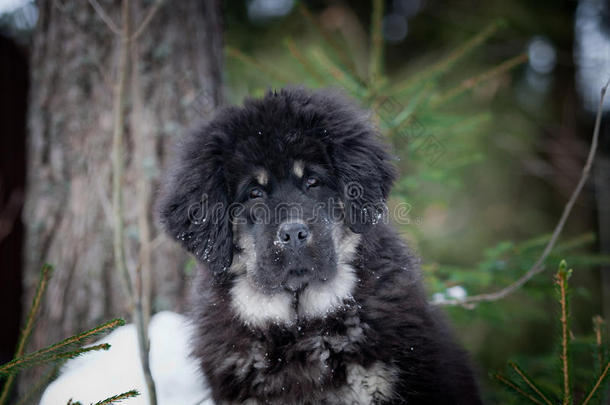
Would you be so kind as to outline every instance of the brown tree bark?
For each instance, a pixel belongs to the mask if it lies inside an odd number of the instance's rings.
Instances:
[[[41,265],[47,261],[56,267],[30,347],[38,348],[113,317],[122,316],[130,320],[129,304],[121,277],[114,265],[112,242],[112,177],[111,156],[113,121],[113,94],[117,79],[117,66],[120,38],[108,25],[120,26],[121,1],[112,0],[92,2],[76,0],[45,0],[39,2],[39,20],[33,39],[28,148],[28,181],[24,220],[26,227],[24,287],[28,304],[33,293]],[[208,117],[221,99],[221,71],[222,37],[219,1],[192,0],[162,3],[143,31],[136,32],[154,2],[145,0],[132,0],[133,30],[138,35],[131,50],[131,73],[125,125],[123,197],[126,255],[129,270],[134,272],[138,265],[150,266],[153,311],[168,309],[179,311],[183,309],[188,276],[185,271],[186,256],[160,232],[153,220],[154,192],[173,145],[194,122]],[[90,4],[99,2],[106,18]]]

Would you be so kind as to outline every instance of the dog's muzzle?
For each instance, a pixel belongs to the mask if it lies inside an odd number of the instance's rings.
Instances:
[[[291,291],[298,291],[303,289],[311,280],[312,270],[303,265],[304,261],[303,256],[305,253],[305,248],[311,237],[311,234],[308,226],[301,222],[288,222],[280,225],[277,235],[277,241],[282,248],[287,259],[287,265],[285,269],[284,280],[282,284],[285,288]]]

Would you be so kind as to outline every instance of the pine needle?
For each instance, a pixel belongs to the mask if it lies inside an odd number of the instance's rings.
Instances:
[[[245,54],[239,50],[235,48],[227,46],[225,49],[228,55],[240,61],[245,64],[253,67],[272,78],[273,79],[282,83],[288,83],[292,81],[281,74],[270,68],[264,65],[256,59],[249,56]]]
[[[27,358],[20,362],[8,371],[7,374],[14,374],[21,370],[45,363],[53,363],[60,360],[67,360],[79,356],[88,352],[102,350],[110,350],[110,344],[101,344],[99,345],[77,349],[72,351],[56,353],[55,352],[39,356]]]
[[[322,51],[318,48],[314,48],[312,51],[312,57],[316,63],[316,66],[320,67],[324,73],[331,77],[331,81],[336,82],[357,97],[362,97],[367,91],[359,83],[358,79],[356,78],[336,64]]]
[[[369,84],[374,88],[380,80],[382,72],[383,54],[383,48],[382,21],[384,9],[384,0],[373,0],[373,7],[370,38],[371,46],[369,72]]]
[[[447,71],[456,63],[483,43],[505,25],[504,20],[497,20],[489,25],[473,38],[452,52],[445,58],[438,62],[429,69],[425,69],[420,73],[413,76],[401,84],[393,87],[392,94],[398,94],[407,91],[413,86],[418,84],[425,80],[440,76]]]
[[[562,372],[563,392],[563,405],[569,405],[572,403],[571,386],[571,374],[569,358],[570,352],[569,337],[569,319],[568,296],[568,280],[571,274],[572,270],[567,270],[567,265],[564,259],[559,265],[559,269],[555,277],[555,281],[558,288],[559,296],[559,301],[561,309],[560,319],[561,327],[561,352],[560,356]]]
[[[388,133],[388,137],[391,137],[395,134],[400,132],[412,122],[415,111],[424,103],[428,101],[431,94],[432,85],[429,83],[424,86],[394,118],[389,118],[389,125],[390,129]]]
[[[354,63],[345,52],[343,47],[339,45],[328,32],[321,25],[318,19],[315,18],[304,4],[300,3],[298,7],[299,11],[305,19],[309,22],[311,26],[315,27],[317,31],[322,37],[323,39],[336,54],[343,65],[355,76],[357,75]]]
[[[608,373],[610,369],[610,362],[608,363],[607,363],[602,373],[598,379],[597,380],[594,386],[587,396],[585,400],[583,401],[582,405],[587,405],[608,375]]]
[[[553,405],[551,401],[544,395],[540,389],[528,375],[515,363],[511,361],[509,364],[527,385],[548,405]]]
[[[130,390],[130,391],[110,397],[96,403],[93,405],[107,405],[122,401],[123,400],[135,397],[141,394],[136,390]]]
[[[93,351],[98,351],[102,350],[106,351],[111,348],[111,344],[101,344],[83,348],[72,351],[65,352],[59,353],[52,355],[48,360],[52,362],[58,360],[65,360],[74,358],[86,353]]]
[[[473,88],[479,84],[498,76],[524,63],[528,60],[528,54],[523,53],[506,61],[495,67],[477,76],[465,80],[459,85],[441,95],[431,103],[431,107],[437,107]]]
[[[81,344],[88,339],[101,333],[110,331],[125,324],[124,320],[119,318],[98,326],[87,331],[70,337],[58,343],[46,347],[28,355],[13,360],[0,366],[0,375],[7,374],[11,374],[29,364],[43,362],[53,356],[56,352],[77,344]]]
[[[18,343],[14,358],[17,359],[22,356],[31,335],[44,294],[53,271],[53,267],[48,264],[44,264],[41,270],[39,280],[32,304],[26,318],[26,323],[21,333]],[[15,377],[14,375],[9,375],[0,395],[0,405],[4,405],[13,386]]]
[[[325,82],[323,78],[318,74],[305,57],[299,50],[292,38],[287,38],[285,42],[288,49],[291,54],[304,68],[313,79],[321,85],[324,85]]]
[[[518,385],[507,378],[499,374],[493,374],[492,377],[504,384],[509,388],[519,394],[528,399],[535,404],[544,405],[544,404],[530,394],[521,389]]]

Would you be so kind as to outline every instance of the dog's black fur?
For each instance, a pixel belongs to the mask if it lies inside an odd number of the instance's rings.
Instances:
[[[159,206],[161,220],[168,233],[195,255],[202,269],[194,293],[194,322],[197,330],[194,349],[218,403],[275,404],[480,404],[477,386],[466,355],[454,342],[442,318],[428,303],[420,282],[417,261],[393,229],[378,217],[377,209],[386,200],[396,173],[367,115],[336,94],[292,88],[268,93],[262,100],[247,99],[243,107],[229,107],[220,111],[214,120],[188,137],[181,146],[176,165],[165,183]],[[272,214],[266,223],[257,222],[251,205],[264,200],[270,207],[286,201],[306,208],[314,202],[337,202],[341,212],[339,219],[327,216],[304,220],[314,234],[306,250],[297,254],[273,243],[278,225],[287,220],[286,215]],[[240,314],[233,302],[234,286],[242,276],[264,295],[283,294],[296,260],[306,262],[311,271],[297,290],[290,289],[295,307],[291,321],[248,322],[247,316]],[[339,305],[318,316],[303,316],[299,310],[299,288],[321,289],[342,271],[354,271],[353,287]],[[342,269],[339,251],[350,234],[356,250]],[[264,185],[252,184],[255,171],[263,169],[266,174]],[[304,162],[305,172],[300,177],[291,172],[296,162]],[[353,183],[362,188],[355,194],[348,190]],[[315,176],[315,188],[309,188],[310,175]],[[341,238],[331,233],[334,228],[341,230]],[[236,262],[247,260],[244,271]],[[332,248],[330,239],[340,241]],[[247,235],[251,244],[242,242]]]

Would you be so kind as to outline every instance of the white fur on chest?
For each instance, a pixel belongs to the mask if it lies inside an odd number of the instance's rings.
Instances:
[[[358,405],[388,403],[395,398],[394,387],[398,377],[396,369],[382,362],[377,362],[366,369],[359,365],[352,365],[348,367],[347,374],[347,385],[339,391],[336,404],[341,404]]]
[[[270,322],[274,322],[280,324],[292,324],[296,319],[292,303],[293,297],[289,294],[283,292],[273,295],[269,295],[262,292],[254,287],[245,274],[238,276],[231,290],[231,302],[234,310],[242,321],[252,327],[261,327]]]
[[[325,404],[330,405],[365,405],[388,404],[397,399],[395,392],[395,385],[398,378],[397,370],[393,367],[387,364],[377,361],[367,369],[355,363],[347,367],[347,378],[346,385],[340,389],[327,392],[320,400]],[[240,404],[256,405],[260,404],[257,400],[249,399]],[[308,398],[303,398],[301,403],[310,403]],[[294,404],[282,403],[282,405],[300,405]]]

